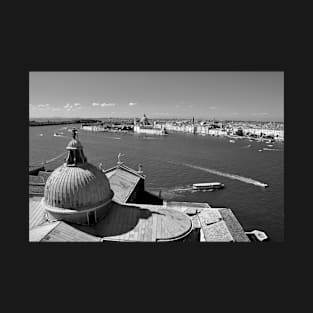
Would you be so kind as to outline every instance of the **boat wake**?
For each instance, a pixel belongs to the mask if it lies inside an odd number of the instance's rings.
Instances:
[[[122,138],[119,137],[102,137],[107,139],[118,140]]]
[[[177,193],[183,192],[190,191],[194,190],[192,188],[192,186],[188,186],[190,185],[186,186],[184,187],[186,188],[182,187],[176,187],[172,189],[170,189],[167,191],[174,192],[179,192]]]
[[[49,160],[47,160],[43,163],[46,164],[50,163],[58,159],[67,153],[66,151],[57,156]]]
[[[227,173],[222,172],[214,169],[206,168],[190,164],[184,163],[177,163],[172,161],[168,161],[168,162],[182,165],[192,168],[207,172],[220,176],[226,177],[231,179],[238,180],[245,183],[251,184],[262,187],[267,187],[268,185],[264,183],[258,181],[251,178],[249,178],[238,175]]]
[[[54,134],[53,136],[56,137],[67,138],[71,138],[71,137],[58,134]]]

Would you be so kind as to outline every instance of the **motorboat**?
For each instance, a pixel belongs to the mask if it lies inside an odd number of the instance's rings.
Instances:
[[[217,182],[214,182],[210,183],[197,183],[192,185],[192,188],[196,190],[204,190],[219,189],[224,188],[224,184]]]
[[[229,140],[230,143],[235,143],[235,140]]]
[[[258,241],[260,242],[268,240],[269,238],[265,232],[257,230],[252,230],[254,231],[245,232],[248,237],[253,241]]]

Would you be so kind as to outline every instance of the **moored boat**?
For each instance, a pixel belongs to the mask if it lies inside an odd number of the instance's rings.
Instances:
[[[254,231],[250,231],[246,232],[248,231],[245,232],[247,236],[248,236],[251,241],[258,241],[260,242],[269,240],[269,238],[265,232],[257,230],[252,230]]]
[[[217,182],[214,182],[210,183],[197,183],[192,185],[192,188],[198,190],[202,190],[219,189],[224,188],[224,184]]]

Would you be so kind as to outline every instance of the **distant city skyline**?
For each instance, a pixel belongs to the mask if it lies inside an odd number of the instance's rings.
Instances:
[[[284,72],[198,72],[29,72],[29,118],[97,118],[116,117],[127,118],[140,117],[144,114],[151,118],[180,118],[213,119],[275,121],[284,121]]]

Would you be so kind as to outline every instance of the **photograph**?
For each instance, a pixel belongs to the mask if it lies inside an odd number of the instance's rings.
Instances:
[[[29,97],[29,242],[46,242],[143,243],[177,242],[186,243],[224,243],[267,244],[271,242],[284,243],[284,71],[210,71],[206,70],[188,71],[34,71],[28,71]]]

